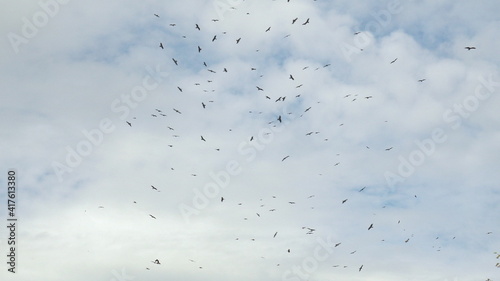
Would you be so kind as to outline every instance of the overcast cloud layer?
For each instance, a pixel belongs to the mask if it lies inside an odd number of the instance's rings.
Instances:
[[[488,0],[478,2],[461,0],[367,1],[322,0],[84,1],[43,0],[35,1],[4,1],[0,23],[0,83],[1,87],[0,112],[0,207],[0,279],[31,281],[146,280],[225,281],[312,280],[375,281],[500,280],[500,261],[494,252],[500,252],[500,125],[499,22],[500,1]],[[17,170],[17,261],[15,274],[8,272],[7,171]]]

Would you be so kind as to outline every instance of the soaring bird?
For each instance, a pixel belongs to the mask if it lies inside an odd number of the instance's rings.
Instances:
[[[268,27],[265,32],[266,32],[270,31],[271,27]]]
[[[283,162],[285,160],[290,157],[289,156],[287,156],[282,159]],[[291,202],[288,203],[292,204]],[[294,204],[294,203],[293,204]]]
[[[282,122],[281,115],[276,119],[281,123]]]
[[[389,63],[392,64],[397,61],[398,58],[395,58],[394,60]]]
[[[423,82],[427,79],[419,79],[418,82]]]
[[[263,89],[257,86],[256,87],[259,91],[263,91]]]
[[[172,57],[173,62],[177,65],[178,65],[178,61],[173,58]]]
[[[389,147],[391,148],[387,148],[384,150],[389,151],[394,147]]]
[[[240,42],[241,38],[239,38],[236,40],[236,44],[238,44]]]
[[[215,35],[212,40],[213,43],[216,39],[218,37],[216,36],[218,35]]]
[[[159,18],[159,15],[157,14],[155,14],[153,15]]]
[[[359,269],[359,271],[361,271],[363,267],[363,265],[361,265]]]
[[[164,49],[163,45],[160,41],[159,47],[162,49]]]
[[[161,264],[158,259],[154,259],[156,260],[152,261],[154,264]]]
[[[149,214],[151,218],[152,217],[154,219],[156,219],[156,217],[152,216],[154,215]],[[159,264],[159,263],[158,262],[158,264]]]
[[[345,199],[342,201],[342,205],[343,204],[349,199]]]
[[[126,121],[127,124],[131,127],[132,126],[130,122]]]
[[[201,103],[203,108],[207,107],[206,106],[203,102]]]
[[[369,228],[368,226],[368,230],[372,229],[373,228],[373,224],[370,224]]]
[[[201,140],[204,141],[206,141],[203,136],[201,136]]]
[[[200,53],[202,49],[199,45],[198,48],[198,52]]]
[[[470,46],[471,47],[468,46],[464,48],[468,50],[470,50],[468,51],[475,49],[476,49],[476,47]]]
[[[290,73],[289,79],[294,80],[294,78]]]
[[[275,233],[273,237],[274,238],[275,238],[278,232],[275,232]]]
[[[301,25],[305,25],[309,23],[309,17],[308,19]]]
[[[298,17],[292,20],[292,24],[294,24],[298,19]]]
[[[174,108],[173,109],[174,111],[180,114],[182,114],[180,111]]]
[[[177,87],[180,92],[183,92],[182,88],[178,87]]]
[[[198,24],[195,24],[195,28],[199,30],[201,30]]]
[[[224,200],[223,196],[222,198],[221,196],[221,202],[225,201]]]

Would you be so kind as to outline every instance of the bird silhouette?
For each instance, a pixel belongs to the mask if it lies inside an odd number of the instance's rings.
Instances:
[[[163,45],[160,41],[159,47],[162,49],[164,49]]]
[[[125,122],[131,127],[132,126],[130,122],[128,121]]]
[[[468,46],[464,48],[468,50],[470,50],[468,51],[473,50],[477,48],[472,46]]]
[[[389,63],[392,64],[397,61],[398,58],[395,58],[394,60]]]
[[[206,141],[203,136],[201,136],[201,140],[204,141]]]
[[[285,156],[282,160],[282,162],[288,158],[289,158],[289,156]],[[295,204],[290,202],[289,202],[291,204]]]
[[[294,24],[298,19],[298,17],[292,20],[292,24]]]
[[[239,38],[236,40],[236,44],[238,44],[240,42],[241,38]]]
[[[309,17],[308,19],[301,25],[305,25],[309,23]]]
[[[201,30],[198,24],[195,24],[195,28],[199,30]]]
[[[178,61],[173,58],[172,59],[176,66],[177,64],[178,66]]]
[[[271,27],[268,27],[265,32],[266,32],[270,31]]]
[[[369,228],[368,226],[368,230],[372,229],[373,228],[373,224],[370,224]]]
[[[154,219],[156,219],[156,217],[150,214],[148,215]]]

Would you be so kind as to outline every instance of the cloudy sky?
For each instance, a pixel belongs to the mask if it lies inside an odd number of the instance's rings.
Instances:
[[[499,94],[500,4],[497,0],[471,1],[441,0],[387,1],[303,0],[71,1],[67,0],[3,1],[0,23],[1,138],[0,203],[1,279],[30,281],[143,280],[227,281],[236,280],[314,280],[377,281],[500,280],[497,253],[500,249],[500,149]],[[8,272],[7,172],[16,170],[16,194],[17,240],[15,274]]]

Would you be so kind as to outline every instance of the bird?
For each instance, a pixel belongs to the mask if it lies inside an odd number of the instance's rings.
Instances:
[[[292,20],[292,24],[294,24],[298,19],[298,17]]]
[[[153,15],[159,18],[159,15],[157,14],[155,14]]]
[[[158,259],[154,259],[156,260],[152,261],[154,264],[161,264],[159,260]]]
[[[150,217],[153,217],[151,218],[156,219],[156,217],[150,214],[149,213]]]
[[[173,109],[174,111],[180,114],[182,114],[180,111],[174,108]]]
[[[394,60],[389,63],[391,64],[397,61],[398,58],[395,58]]]
[[[204,141],[206,141],[203,136],[201,136],[201,140]]]
[[[290,73],[289,79],[294,80],[294,78]]]
[[[369,228],[368,226],[368,230],[372,229],[373,228],[373,224],[370,224]]]
[[[265,32],[266,32],[270,31],[271,27],[268,27]]]
[[[201,103],[203,108],[207,107],[206,106],[203,102]]]
[[[278,232],[275,232],[275,233],[273,237],[274,238],[275,238]]]
[[[202,49],[199,45],[198,48],[198,52],[200,53]]]
[[[201,30],[198,24],[195,24],[195,28],[199,30]]]
[[[236,44],[238,44],[240,42],[241,38],[239,38],[236,40]]]
[[[177,87],[180,92],[183,92],[182,87],[181,89],[178,85]]]
[[[362,270],[363,266],[362,264],[359,269],[359,272]]]
[[[393,147],[390,147],[385,149],[386,151],[390,151]]]
[[[132,126],[130,122],[128,121],[125,122],[131,127]]]
[[[342,205],[343,204],[349,199],[345,199],[342,201]]]
[[[218,37],[216,36],[218,35],[215,35],[212,40],[213,43],[216,39]]]
[[[427,79],[419,79],[418,82],[423,82]]]
[[[464,48],[468,50],[470,50],[468,51],[473,50],[477,48],[472,46],[468,46]]]
[[[172,59],[176,66],[177,64],[178,66],[178,61],[173,58]]]
[[[263,91],[263,89],[257,86],[256,87],[259,91]]]
[[[301,25],[305,25],[309,23],[309,17],[308,19]]]
[[[360,31],[356,32],[355,31],[354,35],[357,35],[361,33]]]
[[[282,160],[282,162],[288,158],[289,158],[289,154],[288,156],[285,156]],[[288,202],[291,204],[292,204],[292,203]],[[293,203],[293,204],[294,204],[295,203]]]
[[[282,122],[281,115],[276,119],[281,123]]]
[[[225,201],[224,200],[224,197],[221,197],[221,202]]]
[[[164,49],[163,45],[160,41],[159,47],[162,49]]]
[[[288,249],[287,252],[290,253],[290,249]]]

